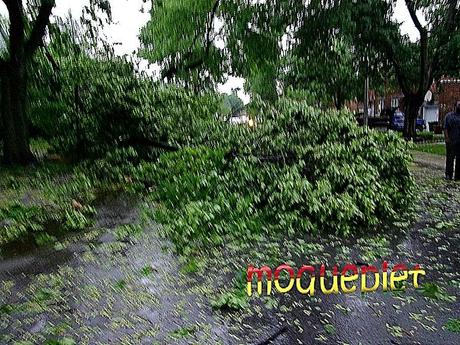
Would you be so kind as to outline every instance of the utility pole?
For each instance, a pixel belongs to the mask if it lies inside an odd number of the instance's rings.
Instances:
[[[367,128],[368,128],[369,108],[369,77],[367,74],[365,79],[364,96],[364,127]]]
[[[369,55],[368,46],[366,46],[365,51],[364,64],[365,62],[365,75],[364,96],[364,126],[367,130],[368,129],[369,121],[369,68],[370,70],[369,61]]]

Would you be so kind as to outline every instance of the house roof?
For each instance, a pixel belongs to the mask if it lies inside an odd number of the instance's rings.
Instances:
[[[442,78],[440,81],[441,84],[449,84],[451,83],[458,84],[456,83],[460,84],[460,79],[454,78],[450,78],[446,77],[448,78]]]

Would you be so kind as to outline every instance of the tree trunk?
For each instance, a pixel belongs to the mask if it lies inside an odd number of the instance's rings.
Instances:
[[[404,136],[407,140],[416,139],[416,120],[417,118],[424,99],[417,94],[413,94],[411,95],[406,95],[404,101],[405,114],[404,131]]]
[[[342,95],[341,91],[337,91],[335,96],[334,99],[334,104],[337,110],[341,110],[343,107],[345,103],[345,101]]]
[[[10,165],[13,164],[26,165],[34,162],[34,158],[30,150],[25,111],[26,98],[25,81],[26,75],[24,63],[19,59],[12,59],[1,75],[1,93],[2,105],[1,110],[3,122],[3,163]]]
[[[22,2],[13,1],[11,2],[6,2],[10,17],[9,44],[9,59],[2,61],[0,78],[1,80],[2,104],[1,109],[3,121],[4,136],[3,145],[3,162],[9,165],[13,164],[26,165],[35,161],[29,146],[29,140],[27,128],[26,111],[26,50],[24,16]],[[42,25],[43,19],[47,14],[42,10],[46,8],[51,9],[53,4],[49,4],[48,6],[40,8],[39,18]],[[31,35],[35,44],[36,36],[41,36],[41,31],[35,30],[42,26],[33,28]]]

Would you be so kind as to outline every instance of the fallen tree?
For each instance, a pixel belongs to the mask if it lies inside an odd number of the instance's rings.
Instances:
[[[157,213],[159,220],[166,224],[170,234],[181,251],[188,252],[191,248],[208,243],[223,243],[233,238],[244,240],[265,232],[297,234],[331,232],[341,236],[347,236],[362,230],[373,231],[379,224],[399,218],[411,203],[413,182],[408,167],[411,159],[405,142],[395,135],[366,130],[357,126],[350,113],[333,111],[322,112],[303,103],[283,99],[275,106],[261,106],[265,119],[255,130],[243,129],[233,132],[238,139],[228,140],[220,147],[193,146],[173,153],[164,154],[150,172],[145,173],[144,178],[155,182],[154,191],[155,198],[161,205]],[[233,145],[229,150],[228,141]]]

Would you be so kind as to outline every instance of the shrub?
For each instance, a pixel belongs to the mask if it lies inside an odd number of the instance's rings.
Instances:
[[[434,140],[434,136],[435,136],[434,132],[420,132],[419,134],[418,132],[418,137],[426,141],[430,141]]]
[[[180,250],[188,252],[195,247],[208,243],[223,243],[230,238],[249,239],[255,235],[263,232],[296,234],[326,232],[347,236],[361,229],[371,229],[383,221],[389,221],[401,215],[410,203],[413,183],[408,167],[411,158],[405,142],[395,135],[366,130],[359,127],[348,112],[327,111],[323,112],[296,101],[283,100],[273,107],[261,105],[264,121],[258,124],[257,130],[243,130],[245,134],[232,132],[238,139],[232,140],[232,150],[225,145],[219,148],[197,147],[163,155],[157,165],[152,179],[157,182],[155,196],[163,204],[158,213],[160,220],[166,223],[170,234]]]
[[[93,179],[81,171],[68,169],[64,172],[60,167],[49,165],[20,172],[8,169],[0,169],[0,189],[2,193],[0,200],[0,247],[19,241],[27,241],[32,240],[41,245],[47,244],[55,239],[55,236],[60,236],[70,232],[82,230],[92,225],[95,212],[92,204],[96,198],[95,192],[97,186]]]

